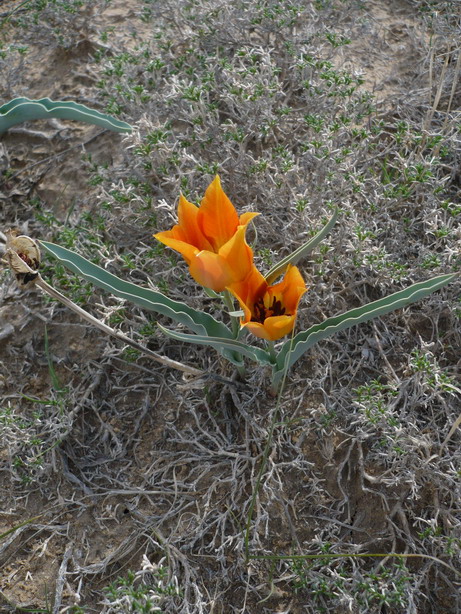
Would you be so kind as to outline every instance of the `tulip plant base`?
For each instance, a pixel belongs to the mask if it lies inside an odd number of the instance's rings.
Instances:
[[[360,614],[460,612],[460,430],[443,445],[458,417],[460,403],[459,348],[461,344],[459,281],[401,310],[319,342],[292,367],[276,411],[276,400],[268,394],[269,368],[247,364],[246,384],[231,386],[183,376],[134,353],[33,289],[20,289],[5,266],[0,273],[0,610],[96,614],[150,610],[168,614],[289,612],[295,614],[354,611]],[[172,251],[160,249],[151,235],[172,228],[179,192],[196,204],[217,172],[239,212],[259,211],[247,235],[264,270],[319,231],[338,207],[341,215],[328,237],[298,265],[309,287],[299,306],[299,330],[429,278],[458,269],[461,215],[456,160],[459,135],[459,25],[450,1],[405,0],[220,3],[216,0],[164,3],[129,0],[2,1],[0,11],[1,104],[16,97],[74,100],[136,126],[132,138],[66,120],[42,120],[15,125],[0,138],[0,254],[6,229],[78,251],[108,271],[218,317],[216,302],[189,279],[188,268]],[[233,367],[212,349],[164,338],[148,312],[115,299],[72,275],[42,251],[41,275],[79,305],[153,350],[183,363],[233,378]],[[245,560],[245,533],[254,491],[258,490],[246,544],[250,556],[411,553],[412,559],[338,558]],[[258,473],[272,423],[273,431],[259,485]]]

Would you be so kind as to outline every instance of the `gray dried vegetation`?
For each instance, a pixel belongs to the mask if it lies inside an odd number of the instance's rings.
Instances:
[[[246,381],[232,385],[193,379],[158,365],[87,326],[65,308],[34,291],[20,292],[6,269],[0,271],[0,303],[0,607],[2,612],[101,613],[419,613],[460,612],[460,429],[451,429],[461,413],[460,357],[461,307],[458,280],[422,302],[317,344],[290,372],[279,403],[269,393],[268,372],[249,363]],[[159,288],[170,296],[220,316],[220,307],[193,283],[181,258],[156,244],[151,234],[172,226],[179,192],[198,202],[216,171],[238,211],[260,211],[250,235],[259,264],[267,268],[318,230],[337,205],[341,220],[322,246],[300,264],[310,286],[298,320],[301,328],[432,276],[460,270],[460,3],[435,0],[244,0],[226,3],[220,0],[6,0],[1,8],[0,89],[3,101],[18,96],[73,99],[133,123],[134,134],[125,138],[71,122],[38,122],[11,129],[1,142],[0,225],[74,249],[127,279]],[[42,276],[79,305],[157,352],[231,379],[232,368],[212,350],[168,341],[157,330],[153,315],[97,291],[45,257]]]

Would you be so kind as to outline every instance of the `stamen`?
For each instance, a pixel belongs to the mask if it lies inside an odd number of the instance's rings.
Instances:
[[[281,301],[274,296],[270,307],[266,307],[264,303],[264,297],[260,297],[254,304],[254,313],[251,321],[258,322],[263,324],[266,318],[276,316],[284,315],[286,311],[285,307],[282,305]]]

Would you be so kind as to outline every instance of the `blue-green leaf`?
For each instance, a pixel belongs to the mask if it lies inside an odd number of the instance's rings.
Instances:
[[[226,358],[235,364],[242,365],[241,359],[237,358],[239,354],[247,357],[262,364],[272,364],[269,353],[260,348],[246,344],[240,341],[233,339],[226,339],[208,336],[187,334],[165,328],[159,324],[159,328],[167,335],[175,339],[180,341],[202,345],[208,345],[218,350],[226,356]]]
[[[223,338],[233,338],[232,332],[226,325],[218,321],[208,314],[194,309],[181,302],[175,301],[157,291],[151,290],[123,280],[94,264],[78,254],[60,246],[44,241],[39,241],[44,249],[55,257],[63,264],[71,270],[97,286],[121,298],[132,302],[140,306],[166,316],[179,323],[184,325],[197,334]]]
[[[104,114],[72,101],[65,102],[59,101],[53,101],[48,98],[33,100],[27,98],[21,97],[12,100],[0,107],[0,134],[6,131],[14,125],[30,120],[56,118],[80,121],[100,126],[107,129],[118,132],[132,132],[132,127],[127,123],[119,120],[107,114]]]
[[[285,342],[277,356],[277,364],[273,374],[273,381],[276,386],[287,369],[288,369],[309,349],[316,343],[338,332],[378,317],[405,306],[423,298],[451,282],[457,274],[449,274],[436,277],[423,282],[417,283],[403,290],[381,299],[334,317],[327,319],[323,322],[297,334],[291,339]]]

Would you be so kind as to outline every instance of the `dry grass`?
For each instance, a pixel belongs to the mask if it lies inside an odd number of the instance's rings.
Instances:
[[[460,412],[459,351],[461,340],[459,281],[420,303],[322,342],[298,363],[286,382],[278,409],[264,368],[249,367],[246,382],[237,386],[190,380],[130,351],[83,324],[61,306],[35,293],[21,294],[4,271],[0,299],[1,434],[0,601],[5,611],[112,613],[142,612],[235,614],[349,612],[362,614],[460,612],[460,461],[458,429],[443,445]],[[459,270],[461,227],[459,156],[460,101],[459,6],[450,2],[321,0],[298,3],[202,0],[192,2],[33,0],[2,5],[1,93],[4,100],[17,96],[67,98],[113,113],[136,126],[133,135],[126,138],[70,123],[38,123],[12,130],[3,137],[0,223],[76,250],[126,279],[159,287],[171,297],[218,314],[218,306],[195,285],[178,255],[155,244],[152,233],[171,227],[180,191],[197,202],[216,171],[238,211],[260,211],[252,238],[258,261],[265,269],[317,231],[336,205],[342,219],[323,246],[301,265],[310,285],[299,319],[301,328],[429,277]],[[232,368],[210,350],[171,342],[160,335],[150,314],[95,291],[46,258],[42,275],[66,295],[150,348],[182,362],[232,378]],[[380,558],[338,555],[380,554]]]

